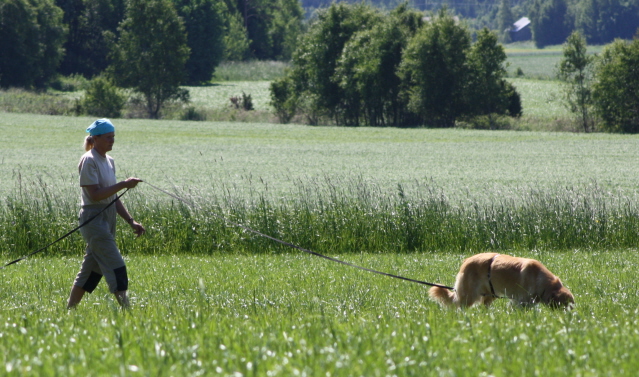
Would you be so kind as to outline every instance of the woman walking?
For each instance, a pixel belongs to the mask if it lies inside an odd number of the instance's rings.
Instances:
[[[115,296],[118,303],[123,307],[128,307],[129,303],[127,298],[128,280],[125,262],[115,242],[116,214],[120,215],[131,227],[138,237],[145,233],[145,228],[133,219],[122,202],[118,199],[114,206],[110,206],[90,222],[80,229],[87,246],[83,262],[72,287],[67,307],[74,308],[82,299],[86,292],[92,293],[104,275],[110,290]],[[115,138],[115,128],[108,119],[98,119],[87,128],[88,135],[84,143],[86,153],[82,156],[79,163],[80,185],[82,190],[79,220],[82,223],[101,211],[114,200],[119,190],[134,188],[142,179],[131,178],[118,182],[116,180],[114,159],[106,153],[112,150]]]

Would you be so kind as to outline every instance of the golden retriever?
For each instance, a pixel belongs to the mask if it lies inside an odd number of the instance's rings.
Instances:
[[[574,298],[572,294],[562,283],[558,277],[553,274],[538,260],[514,257],[495,253],[481,253],[468,258],[464,261],[456,278],[455,292],[439,287],[432,287],[429,291],[429,296],[444,306],[464,308],[469,307],[478,302],[488,306],[497,298],[508,298],[517,306],[527,306],[536,304],[540,302],[554,308],[571,308],[574,304]]]

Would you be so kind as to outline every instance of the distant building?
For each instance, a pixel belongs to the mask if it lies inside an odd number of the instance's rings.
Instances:
[[[510,36],[512,42],[523,41],[531,40],[532,38],[531,25],[530,27],[531,22],[529,18],[523,17],[515,22],[512,26],[509,32]]]

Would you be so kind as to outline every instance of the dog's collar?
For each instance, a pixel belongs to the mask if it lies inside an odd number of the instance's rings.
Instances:
[[[500,298],[500,297],[496,295],[493,284],[492,285],[491,274],[491,270],[492,264],[494,261],[500,254],[496,254],[490,261],[488,268],[488,280],[491,291],[492,297],[496,298]]]

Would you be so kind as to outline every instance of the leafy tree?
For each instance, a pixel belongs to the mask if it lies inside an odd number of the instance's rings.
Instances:
[[[331,118],[338,125],[396,126],[403,127],[426,125],[438,127],[453,127],[458,118],[493,114],[517,116],[521,114],[521,103],[519,95],[511,84],[506,81],[504,64],[506,55],[495,34],[485,29],[479,33],[477,43],[471,46],[471,33],[444,10],[425,24],[422,15],[402,5],[386,15],[365,5],[334,4],[326,12],[321,14],[294,54],[293,66],[286,76],[271,84],[271,101],[281,121],[288,122],[298,112],[305,114],[311,124],[323,116]]]
[[[276,115],[281,123],[289,123],[297,113],[298,109],[298,102],[299,98],[296,94],[295,86],[296,86],[295,82],[291,76],[286,76],[270,83],[270,89],[271,105],[274,109]]]
[[[597,28],[597,20],[599,16],[599,9],[598,0],[583,0],[576,3],[574,7],[571,10],[575,30],[580,32],[580,34],[584,36],[588,42],[595,43],[600,40]]]
[[[227,30],[224,37],[224,42],[225,48],[224,55],[224,59],[230,61],[243,61],[249,57],[249,39],[240,14],[236,12],[227,13]]]
[[[63,13],[61,9],[55,5],[53,1],[49,0],[30,0],[36,9],[37,18],[40,33],[39,40],[39,65],[38,74],[35,80],[35,86],[41,88],[45,87],[56,74],[56,71],[64,55],[63,44],[67,36],[68,30],[66,26],[62,23]]]
[[[368,115],[373,117],[372,121],[376,124],[382,105],[382,99],[379,95],[378,84],[375,80],[380,78],[381,64],[381,55],[386,52],[374,50],[378,48],[387,50],[390,46],[383,46],[384,43],[376,33],[382,29],[386,31],[397,31],[387,29],[380,18],[373,27],[360,30],[349,39],[345,45],[335,68],[334,81],[337,85],[342,95],[339,105],[339,111],[342,124],[349,126],[359,126],[361,118],[366,116],[365,111],[373,107],[377,108],[374,114],[368,110]],[[397,76],[392,69],[386,78],[392,80]],[[367,99],[372,100],[372,103],[366,104]]]
[[[186,64],[186,83],[194,85],[210,82],[215,70],[224,57],[224,25],[223,16],[225,12],[225,3],[214,0],[174,0],[179,14],[183,19],[187,35],[187,44],[191,52]]]
[[[567,7],[566,0],[534,0],[530,11],[530,15],[533,38],[535,43],[538,48],[542,48],[549,45],[554,45],[563,43],[566,39],[570,32],[569,22],[566,16],[567,12]]]
[[[564,82],[565,90],[565,99],[571,112],[579,116],[580,123],[585,133],[593,129],[593,119],[591,114],[592,102],[592,67],[594,60],[594,56],[587,54],[586,39],[578,32],[573,32],[569,37],[563,47],[563,56],[559,64],[558,77]]]
[[[272,43],[270,59],[281,60],[290,60],[297,44],[297,39],[302,33],[302,21],[304,18],[303,10],[299,1],[295,0],[275,0],[274,6],[271,12],[269,31],[272,36]]]
[[[338,124],[348,124],[343,117],[348,116],[350,100],[345,98],[339,79],[335,74],[345,45],[357,31],[369,29],[369,25],[377,23],[381,17],[381,13],[366,5],[361,4],[353,5],[339,3],[331,5],[326,11],[319,14],[318,18],[299,44],[300,48],[293,55],[293,70],[291,74],[302,93],[298,95],[308,100],[306,111],[310,113],[314,119],[321,114],[333,119]]]
[[[227,0],[229,11],[240,15],[248,37],[250,57],[262,60],[271,59],[285,59],[290,57],[290,53],[294,50],[298,35],[301,31],[303,12],[299,0]]]
[[[247,33],[247,37],[249,42],[249,52],[252,57],[258,59],[263,59],[267,58],[272,44],[272,38],[268,31],[268,26],[269,10],[270,6],[267,0],[235,0],[236,11],[241,15],[243,26]]]
[[[131,88],[143,95],[149,117],[158,119],[161,108],[166,101],[186,98],[186,93],[179,87],[185,75],[185,64],[189,55],[189,50],[183,22],[179,17],[173,3],[169,0],[129,0],[127,8],[126,17],[119,28],[120,38],[116,43],[112,52],[113,63],[110,67],[110,73],[118,85],[125,88]]]
[[[402,65],[403,76],[409,79],[410,93],[409,109],[424,118],[427,123],[435,127],[453,127],[457,118],[466,112],[466,101],[465,97],[468,72],[467,55],[471,41],[470,34],[467,28],[458,24],[455,20],[444,8],[412,38],[407,47]]]
[[[604,0],[598,0],[597,9],[598,11],[594,20],[596,27],[597,38],[596,42],[601,43],[607,43],[617,38],[623,38],[630,39],[639,25],[639,3],[636,1]]]
[[[503,89],[504,91],[503,95],[507,98],[507,105],[506,114],[512,117],[519,117],[522,115],[523,111],[520,94],[517,92],[515,87],[508,81],[504,81],[504,85]]]
[[[570,33],[575,30],[579,31],[586,39],[587,43],[594,44],[603,44],[608,43],[617,38],[631,39],[639,24],[639,3],[635,0],[536,0],[526,0],[531,3],[529,14],[532,22],[533,36],[539,47],[554,44],[563,43]]]
[[[589,44],[604,44],[609,42],[616,38],[631,39],[636,30],[639,25],[639,2],[635,1],[605,0],[582,0],[572,3],[570,10],[574,18],[574,28],[582,33]]]
[[[62,22],[63,11],[50,0],[0,0],[0,65],[0,87],[29,87],[44,88],[55,75],[64,53],[62,47],[68,31]]]
[[[495,114],[517,116],[521,115],[521,106],[519,96],[514,88],[505,78],[507,73],[505,68],[506,56],[504,49],[498,42],[496,34],[484,28],[477,35],[477,40],[470,49],[468,55],[469,78],[466,90],[467,108],[467,115],[471,116],[484,115],[491,117]]]
[[[596,112],[603,121],[602,129],[606,131],[630,133],[639,133],[639,69],[639,39],[635,39],[631,42],[617,40],[603,50],[601,58],[596,67],[592,94]]]
[[[499,34],[504,43],[510,43],[510,30],[515,20],[514,16],[512,12],[511,4],[510,0],[501,0],[498,11],[497,18],[497,22]]]
[[[66,54],[59,68],[59,72],[66,75],[75,74],[80,74],[88,78],[98,75],[108,67],[108,52],[111,39],[117,35],[117,27],[124,17],[126,7],[125,0],[56,0],[56,4],[61,7],[64,12],[64,22],[69,28],[69,34],[64,46]]]
[[[29,86],[33,83],[37,62],[37,56],[31,52],[38,50],[38,42],[39,34],[36,13],[35,9],[26,0],[1,0],[0,5],[0,49],[2,53],[0,57],[0,85],[4,87],[15,86]]]
[[[354,35],[345,46],[336,71],[336,77],[347,101],[345,121],[349,125],[359,125],[360,121],[369,126],[401,126],[416,125],[419,121],[408,109],[399,72],[403,52],[409,40],[416,32],[422,22],[420,13],[409,11],[405,5],[400,5],[387,17],[366,29],[361,30]]]

